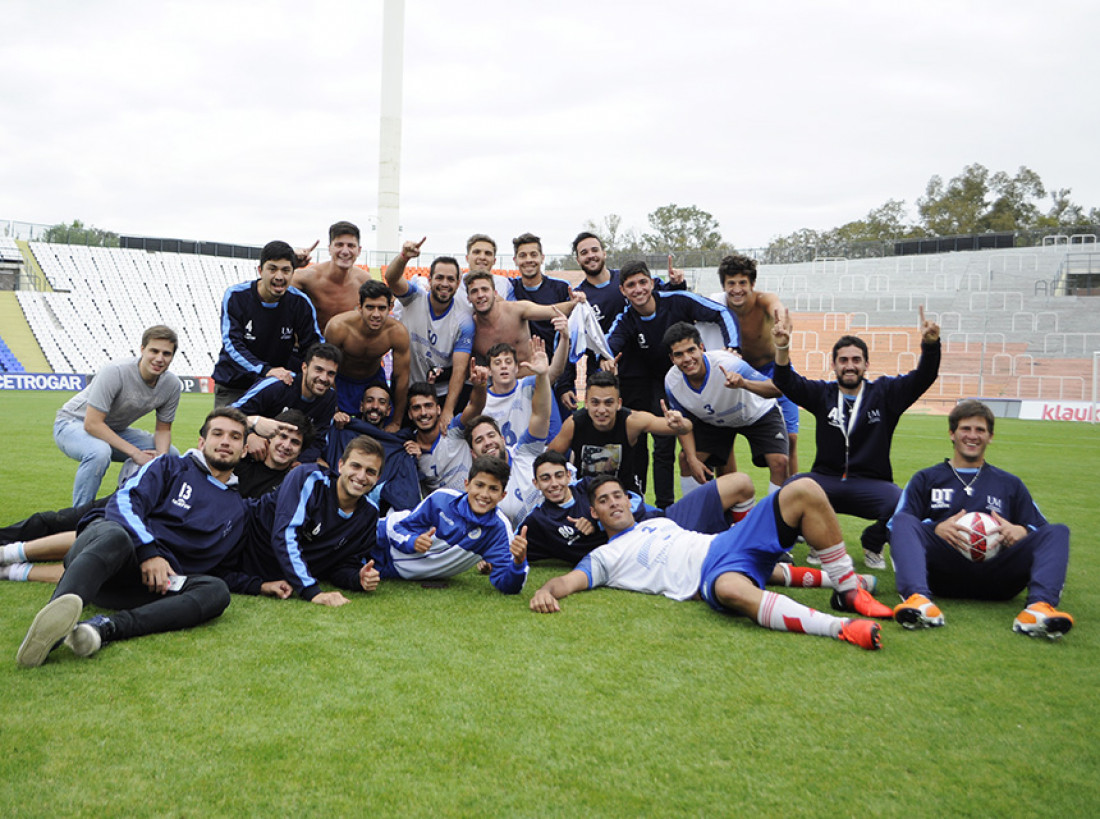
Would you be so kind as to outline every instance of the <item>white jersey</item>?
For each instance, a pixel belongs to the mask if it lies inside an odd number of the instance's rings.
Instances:
[[[440,488],[448,488],[463,492],[472,460],[470,449],[465,440],[463,428],[456,417],[447,429],[439,435],[430,450],[423,451],[417,460],[418,469],[422,491],[425,496]]]
[[[468,306],[464,307],[456,300],[441,314],[434,314],[426,285],[415,281],[408,281],[409,289],[405,296],[399,297],[400,311],[395,310],[395,316],[408,330],[410,338],[410,383],[428,380],[429,371],[435,368],[448,369],[452,367],[453,352],[471,353],[475,331],[472,313]],[[450,378],[436,379],[435,385],[437,396],[446,394]]]
[[[536,376],[528,376],[518,381],[511,391],[504,393],[494,393],[490,387],[487,393],[483,414],[490,416],[496,421],[507,446],[511,447],[517,444],[524,433],[528,431],[532,412],[533,398],[536,386]],[[551,411],[550,424],[547,441],[552,439],[561,428],[561,420],[556,401],[551,400]]]
[[[508,449],[511,470],[505,496],[498,505],[498,509],[505,515],[516,529],[542,499],[543,495],[535,485],[533,477],[533,464],[538,455],[546,450],[548,439],[533,439],[525,429],[518,444]]]
[[[725,386],[725,377],[718,365],[730,372],[739,372],[745,380],[763,381],[768,379],[737,356],[725,351],[706,351],[704,355],[706,370],[704,383],[698,390],[692,386],[682,372],[676,367],[670,368],[665,378],[665,390],[671,408],[687,412],[705,424],[725,428],[736,428],[750,425],[771,411],[778,404],[774,398],[763,398],[745,389],[730,389]]]
[[[576,567],[588,576],[590,588],[602,586],[665,596],[680,601],[692,598],[699,590],[703,565],[714,536],[685,530],[668,518],[653,518],[635,524],[589,554]]]

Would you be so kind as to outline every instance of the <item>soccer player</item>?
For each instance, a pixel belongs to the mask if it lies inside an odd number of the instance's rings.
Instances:
[[[663,339],[673,365],[666,375],[664,384],[669,406],[684,413],[691,421],[695,452],[682,451],[681,474],[693,476],[681,480],[704,483],[708,476],[708,464],[729,472],[737,471],[733,462],[733,447],[737,435],[742,434],[749,441],[754,465],[768,468],[770,477],[769,493],[777,491],[788,476],[786,424],[775,400],[781,393],[770,380],[755,370],[738,356],[723,350],[711,352],[706,351],[698,329],[692,324],[681,322],[670,326]]]
[[[434,259],[429,269],[427,293],[420,285],[406,280],[404,274],[409,261],[419,256],[426,237],[417,242],[405,241],[401,251],[386,268],[386,281],[401,305],[401,321],[408,331],[410,338],[410,382],[434,382],[436,394],[443,400],[442,410],[443,426],[447,427],[457,411],[461,411],[464,382],[472,352],[475,329],[472,316],[469,310],[456,302],[455,297],[460,284],[461,275],[458,262],[453,257],[443,256]]]
[[[740,330],[741,352],[745,362],[767,378],[772,378],[775,361],[775,346],[772,331],[778,312],[786,310],[777,294],[755,290],[757,264],[755,260],[739,254],[725,256],[720,262],[718,273],[723,291],[711,296],[713,300],[723,303],[736,319]],[[797,445],[799,426],[799,411],[797,405],[781,393],[777,399],[787,427],[789,475],[798,472]]]
[[[777,351],[773,381],[786,396],[816,416],[816,456],[809,475],[821,485],[837,513],[874,520],[860,535],[867,568],[885,569],[883,549],[889,535],[886,525],[902,492],[893,482],[890,450],[893,434],[902,415],[936,381],[941,355],[938,324],[924,318],[923,305],[919,312],[922,336],[921,355],[916,369],[908,374],[867,380],[868,350],[866,343],[856,336],[844,335],[832,347],[832,360],[836,381],[810,381],[797,374],[790,365],[791,324],[789,314],[784,310],[772,329]]]
[[[254,427],[260,418],[273,418],[285,410],[294,409],[301,411],[310,421],[315,431],[313,442],[300,454],[301,462],[314,462],[321,458],[327,444],[327,438],[336,409],[336,392],[332,389],[342,357],[341,351],[330,343],[317,343],[307,350],[301,369],[290,384],[276,378],[267,378],[258,382],[233,404],[249,416],[250,426]],[[248,436],[248,452],[262,461],[269,439],[253,433]]]
[[[343,360],[337,372],[336,383],[338,409],[349,415],[356,415],[367,387],[374,383],[390,389],[394,398],[394,419],[387,431],[396,432],[404,416],[410,366],[410,340],[408,330],[390,314],[394,295],[384,283],[370,279],[359,288],[359,309],[336,315],[327,327],[328,341],[342,350]],[[392,351],[393,358],[392,385],[387,384],[382,362],[385,354]]]
[[[546,276],[542,269],[544,256],[540,237],[528,232],[513,239],[514,261],[520,273],[519,279],[512,279],[512,292],[515,301],[530,301],[538,304],[547,305],[569,302],[571,298],[571,288],[569,283],[563,280]],[[530,321],[531,332],[543,340],[552,358],[555,347],[557,332],[549,319]]]
[[[56,415],[53,433],[55,442],[65,455],[80,462],[75,478],[72,496],[73,507],[81,506],[94,500],[106,471],[112,461],[128,461],[120,476],[120,484],[139,467],[166,452],[178,453],[171,445],[171,430],[182,388],[178,377],[168,370],[177,349],[178,339],[175,331],[163,325],[156,325],[143,331],[140,356],[109,363],[102,368],[88,386],[64,404]],[[137,420],[153,410],[156,414],[154,434],[130,426]]]
[[[486,271],[471,271],[464,279],[467,295],[473,311],[475,334],[473,352],[484,359],[491,348],[500,343],[509,344],[515,349],[520,362],[528,361],[531,354],[531,333],[528,322],[534,320],[552,320],[558,311],[567,316],[573,309],[574,300],[552,305],[544,305],[526,301],[507,301],[494,291],[492,275]],[[579,300],[584,298],[573,293],[570,297]]]
[[[609,371],[597,371],[589,374],[586,392],[586,405],[566,419],[561,429],[547,447],[552,450],[570,455],[580,477],[593,477],[605,474],[616,474],[629,489],[640,494],[644,493],[644,478],[637,460],[638,444],[646,434],[663,435],[678,435],[694,453],[694,445],[689,436],[693,425],[677,411],[670,411],[662,401],[660,416],[644,411],[624,409],[617,377]]]
[[[355,265],[360,253],[360,229],[349,221],[340,221],[329,227],[329,261],[306,267],[311,252],[317,246],[317,242],[307,251],[297,251],[299,264],[293,275],[292,284],[308,296],[316,310],[318,324],[323,331],[332,317],[340,313],[355,310],[358,304],[358,291],[362,284],[370,279],[370,272]]]
[[[168,456],[152,460],[108,502],[100,517],[86,525],[66,557],[66,569],[49,603],[36,615],[16,656],[22,667],[39,667],[63,640],[78,657],[91,656],[107,643],[149,634],[192,627],[219,616],[230,603],[230,590],[225,581],[213,575],[237,547],[247,518],[246,503],[236,490],[233,470],[244,453],[247,422],[240,410],[224,407],[209,413],[201,429],[198,448],[178,457]],[[116,611],[77,623],[86,603]],[[281,584],[263,586],[262,592],[279,596]]]
[[[464,428],[460,419],[454,419],[445,429],[442,424],[442,410],[433,386],[426,382],[415,382],[410,386],[408,413],[414,429],[414,438],[405,445],[406,452],[417,459],[421,490],[424,496],[445,487],[462,491],[472,459],[469,447],[465,441]],[[480,413],[480,408],[475,408],[473,417]],[[475,405],[471,402],[466,409]]]
[[[0,528],[0,553],[0,580],[57,583],[65,570],[58,561],[63,560],[75,541],[80,521],[93,510],[105,508],[113,495],[77,507],[39,512],[10,526]],[[246,454],[234,469],[239,494],[244,498],[257,498],[277,488],[296,461],[304,445],[308,446],[312,436],[312,425],[299,410],[287,410],[276,417],[281,429],[273,436],[262,460],[255,460]]]
[[[508,519],[498,508],[509,481],[509,464],[498,457],[475,457],[472,463],[464,492],[443,488],[431,494],[413,510],[392,513],[379,523],[376,547],[372,555],[382,577],[424,580],[449,578],[475,566],[482,558],[492,564],[490,583],[504,594],[517,594],[525,583],[528,571],[525,534],[514,535]]]
[[[606,339],[612,355],[629,362],[632,367],[641,365],[646,375],[635,377],[633,389],[623,395],[625,406],[654,413],[660,412],[659,403],[664,397],[664,375],[670,367],[663,343],[664,334],[671,325],[680,321],[695,322],[702,321],[717,325],[726,347],[732,349],[739,346],[738,330],[729,313],[720,305],[693,293],[681,292],[658,292],[648,267],[642,260],[626,263],[620,272],[620,288],[629,305],[614,321]],[[658,506],[665,508],[674,501],[673,464],[675,457],[675,440],[667,437],[656,437],[653,448],[653,470],[655,495]],[[613,362],[604,361],[603,368],[613,367]]]
[[[1047,523],[1021,479],[989,463],[984,456],[994,434],[994,414],[984,403],[968,400],[955,405],[948,417],[953,456],[939,464],[917,472],[908,483],[890,523],[890,541],[898,591],[905,601],[895,608],[895,619],[906,628],[943,626],[944,617],[931,595],[988,600],[1009,600],[1027,588],[1027,604],[1013,622],[1014,632],[1054,639],[1065,635],[1075,623],[1072,616],[1057,609],[1067,573],[1070,531],[1065,525]],[[967,541],[957,522],[965,513],[981,511],[997,520],[1002,541],[1001,553],[983,562],[971,562],[966,556]]]
[[[514,445],[523,431],[528,428],[532,410],[537,377],[533,375],[519,379],[519,365],[515,348],[504,342],[495,345],[487,352],[487,360],[490,377],[483,413],[496,420],[508,446]],[[568,343],[558,346],[548,374],[551,385],[564,369]],[[549,437],[553,438],[563,426],[557,403],[551,401]],[[567,320],[559,313],[554,319],[555,325],[568,337]],[[548,350],[553,345],[543,342]],[[535,336],[541,341],[541,336]]]
[[[232,404],[253,384],[262,377],[276,377],[288,384],[292,383],[297,363],[296,351],[302,351],[323,340],[313,305],[305,294],[290,285],[297,258],[295,251],[286,242],[272,241],[262,248],[257,280],[228,286],[223,297],[221,316],[222,347],[213,372],[216,407]]]
[[[604,585],[682,600],[702,598],[715,610],[744,614],[766,628],[836,638],[870,650],[881,648],[881,627],[876,622],[830,616],[763,588],[780,555],[793,545],[800,530],[821,555],[823,567],[834,583],[833,608],[886,619],[893,613],[862,588],[844,546],[838,521],[820,487],[810,479],[793,480],[752,510],[738,525],[716,536],[688,532],[666,517],[635,523],[626,491],[616,478],[608,476],[594,479],[588,488],[592,512],[608,534],[609,542],[587,555],[572,572],[556,577],[537,590],[529,603],[532,611],[544,613],[560,612],[560,600],[574,593]]]
[[[256,517],[261,523],[261,532],[252,542],[266,545],[262,522],[274,517],[270,529],[270,543],[283,574],[301,599],[336,608],[350,602],[340,591],[322,591],[319,582],[326,581],[343,589],[373,592],[381,578],[369,556],[375,545],[378,511],[366,498],[377,483],[382,471],[384,455],[382,446],[370,437],[360,435],[348,443],[334,471],[315,465],[303,465],[293,470],[279,491],[277,498],[265,499],[263,503],[274,508],[273,514],[260,512]],[[259,576],[270,576],[273,572],[269,569]]]

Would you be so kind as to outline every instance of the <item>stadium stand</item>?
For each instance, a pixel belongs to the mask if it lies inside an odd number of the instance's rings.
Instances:
[[[12,352],[1,336],[0,339],[0,372],[21,373],[26,371],[23,365]]]
[[[0,238],[0,262],[4,262],[19,263],[23,261],[21,252],[15,240],[10,237],[4,236]]]

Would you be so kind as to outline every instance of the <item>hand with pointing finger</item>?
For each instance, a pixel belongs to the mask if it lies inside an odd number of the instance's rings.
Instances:
[[[743,376],[737,372],[729,372],[720,364],[719,368],[725,377],[725,387],[732,389],[736,389],[743,388],[744,384]]]
[[[672,254],[668,254],[668,273],[669,283],[675,285],[683,284],[685,276],[683,269],[673,268],[673,258]]]
[[[308,249],[304,248],[296,248],[295,253],[298,262],[297,267],[303,267],[308,266],[311,262],[313,253],[319,245],[319,240],[316,240]]]
[[[940,327],[936,322],[925,318],[924,305],[919,305],[919,317],[923,343],[933,343],[939,340],[940,334]]]
[[[419,242],[407,241],[404,242],[400,253],[406,262],[420,255],[420,249],[426,240],[426,235]]]
[[[661,399],[660,404],[662,412],[670,430],[674,433],[679,435],[688,432],[691,428],[686,421],[682,413],[677,410],[670,410],[667,405],[664,399]]]

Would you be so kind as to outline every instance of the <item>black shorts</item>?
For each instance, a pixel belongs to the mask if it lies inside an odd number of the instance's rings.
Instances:
[[[743,435],[749,443],[754,466],[763,468],[767,466],[765,456],[771,454],[787,455],[789,445],[786,422],[778,405],[751,425],[736,427],[720,427],[698,422],[694,424],[694,436],[697,451],[708,454],[705,463],[710,466],[722,466],[727,462],[738,434]]]

